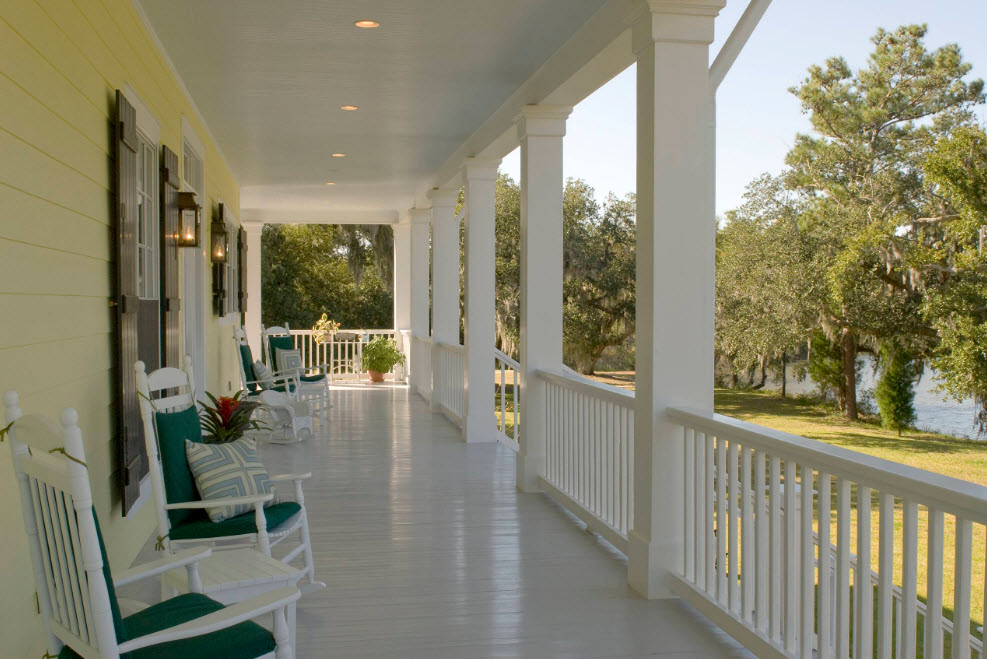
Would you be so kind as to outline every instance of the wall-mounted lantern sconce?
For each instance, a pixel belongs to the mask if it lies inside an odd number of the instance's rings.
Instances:
[[[179,231],[177,241],[178,247],[198,247],[200,242],[201,208],[196,201],[195,194],[190,192],[179,192],[178,197],[178,207],[180,212]]]
[[[219,219],[213,221],[211,225],[211,259],[214,264],[223,264],[227,263],[229,250],[229,235],[226,223],[221,220],[222,212]]]

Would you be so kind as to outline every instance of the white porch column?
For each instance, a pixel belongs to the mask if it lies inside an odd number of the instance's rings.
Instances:
[[[713,217],[712,162],[707,129],[711,96],[708,71],[714,21],[725,0],[648,0],[649,9],[633,25],[633,45],[637,58],[637,169],[636,398],[634,452],[634,520],[629,534],[628,577],[631,587],[648,598],[671,597],[666,576],[683,570],[683,439],[681,430],[663,420],[664,410],[671,405],[713,411],[713,301],[715,233]]]
[[[495,184],[500,160],[483,160],[468,158],[464,167],[466,216],[465,223],[465,306],[464,317],[466,357],[465,361],[466,401],[464,437],[467,442],[496,441],[496,421],[494,409],[495,285]]]
[[[242,226],[247,235],[247,251],[246,274],[247,293],[245,319],[245,329],[254,359],[261,359],[261,267],[262,235],[264,224],[244,222]]]
[[[454,214],[459,190],[440,189],[434,190],[428,195],[432,203],[432,314],[433,342],[458,345],[459,341],[460,297],[459,228]],[[432,388],[434,393],[436,374],[440,372],[439,353],[433,343],[432,360],[433,383]],[[438,397],[433,394],[431,399],[433,411],[439,409]]]
[[[566,119],[573,108],[566,106],[526,106],[518,119],[518,135],[521,147],[520,216],[521,248],[520,342],[521,384],[520,408],[524,414],[517,465],[517,488],[530,492],[540,490],[538,479],[545,471],[545,385],[534,373],[539,369],[560,369],[562,364],[562,317],[563,226],[562,219],[563,184],[563,139]]]
[[[415,208],[410,211],[411,284],[410,297],[410,327],[413,337],[426,339],[429,335],[430,324],[429,275],[429,210]],[[431,382],[426,382],[420,373],[416,373],[414,369],[430,356],[424,355],[424,346],[412,340],[411,349],[411,379],[412,389],[421,392],[427,399],[431,394]]]
[[[394,239],[394,266],[393,270],[394,327],[396,331],[395,340],[399,349],[406,355],[406,362],[410,353],[409,346],[404,345],[403,335],[399,331],[410,329],[411,319],[411,272],[412,268],[411,259],[411,223],[400,223],[392,227]],[[406,379],[407,365],[396,365],[394,375],[395,381],[400,381]]]

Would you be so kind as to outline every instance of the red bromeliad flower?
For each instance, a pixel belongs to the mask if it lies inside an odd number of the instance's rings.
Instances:
[[[239,406],[239,401],[231,397],[220,397],[217,402],[217,407],[216,409],[220,416],[224,426],[227,426]]]

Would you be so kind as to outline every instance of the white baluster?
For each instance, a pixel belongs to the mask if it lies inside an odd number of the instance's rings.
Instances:
[[[918,511],[918,505],[913,501],[906,499],[903,503],[903,559],[902,582],[902,612],[901,643],[898,656],[904,659],[914,659],[916,655],[917,605]]]
[[[777,643],[782,641],[782,604],[783,600],[782,581],[782,569],[784,554],[782,534],[782,496],[780,475],[781,471],[781,465],[779,456],[772,455],[770,459],[770,545],[771,549],[770,574],[770,590],[769,637]]]
[[[801,492],[801,572],[800,645],[801,657],[808,658],[812,656],[814,628],[815,596],[815,564],[813,530],[813,469],[805,465],[802,469]]]
[[[786,459],[784,485],[785,495],[785,533],[784,556],[786,569],[785,586],[785,626],[784,631],[785,649],[792,654],[797,648],[797,626],[799,606],[798,535],[796,464],[794,460]]]
[[[874,595],[871,565],[871,489],[858,484],[857,501],[857,563],[854,579],[856,604],[855,609],[857,621],[854,634],[855,642],[854,659],[871,659],[873,652],[873,635]]]
[[[971,599],[972,531],[972,523],[968,520],[958,516],[956,522],[953,624],[952,645],[952,659],[967,659],[971,654],[970,633]]]
[[[684,572],[687,579],[696,582],[695,567],[695,529],[696,483],[694,477],[695,443],[695,431],[689,428],[683,428],[684,438],[684,522],[685,526],[684,541],[684,559],[685,563]]]
[[[850,625],[850,565],[851,543],[850,533],[851,511],[851,481],[840,477],[837,481],[837,536],[838,550],[837,559],[835,655],[839,659],[849,659],[851,634]]]
[[[754,467],[754,505],[756,532],[756,581],[755,614],[757,630],[763,635],[769,635],[769,605],[771,577],[769,571],[770,549],[770,532],[771,520],[766,493],[766,456],[762,450],[755,450]]]
[[[818,656],[822,659],[827,659],[832,656],[832,626],[833,622],[832,611],[833,599],[832,582],[831,521],[831,476],[821,470],[818,475],[819,480],[818,499],[818,602]]]
[[[943,647],[943,550],[944,515],[941,510],[930,507],[928,511],[927,556],[927,587],[926,610],[924,629],[924,659],[942,659]]]
[[[877,654],[879,659],[892,659],[893,638],[892,634],[893,626],[892,622],[893,590],[893,549],[894,499],[891,494],[882,491],[880,498],[879,545],[878,612],[878,649]]]

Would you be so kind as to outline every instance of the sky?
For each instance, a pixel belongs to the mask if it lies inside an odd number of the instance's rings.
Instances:
[[[739,206],[746,185],[763,172],[778,173],[784,166],[784,159],[796,133],[810,128],[797,100],[786,90],[804,79],[809,65],[823,64],[828,57],[842,55],[854,70],[863,66],[872,47],[870,40],[878,27],[889,29],[908,23],[928,23],[926,44],[929,49],[948,43],[959,43],[965,60],[974,66],[969,78],[987,78],[987,40],[983,37],[987,22],[987,0],[774,0],[745,48],[717,92],[717,215]],[[621,196],[635,189],[635,69],[633,65],[579,104],[569,118],[564,145],[564,177],[584,178],[602,200],[611,191]],[[711,61],[746,6],[748,0],[727,0],[727,6],[717,19],[716,40],[711,48]],[[500,169],[518,181],[520,177],[519,149],[505,158]],[[978,111],[982,122],[987,118],[984,108]]]

